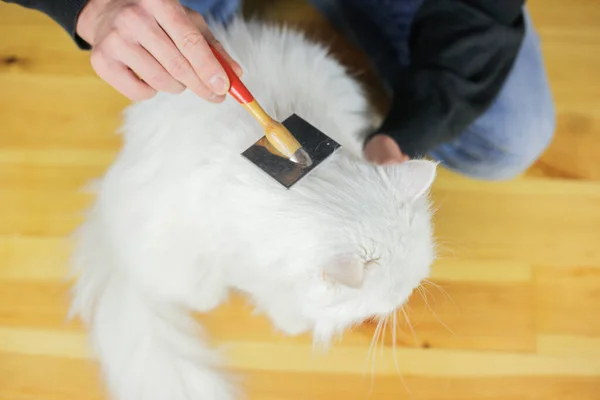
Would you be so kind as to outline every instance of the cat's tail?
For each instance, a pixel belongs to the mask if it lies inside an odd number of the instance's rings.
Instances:
[[[93,350],[99,360],[103,375],[112,397],[116,400],[231,400],[239,397],[235,387],[221,370],[219,357],[201,338],[198,325],[190,313],[176,305],[158,301],[145,293],[121,271],[112,265],[110,248],[98,227],[91,218],[78,233],[78,244],[73,261],[77,278],[74,288],[71,316],[79,316],[87,326]]]

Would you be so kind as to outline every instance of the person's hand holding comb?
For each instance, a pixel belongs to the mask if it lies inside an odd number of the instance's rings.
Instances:
[[[211,49],[210,44],[221,53],[239,77],[242,73],[240,66],[229,56],[211,33],[202,15],[182,6],[178,0],[90,0],[81,12],[77,22],[77,34],[91,46],[91,64],[97,74],[118,91],[130,99],[136,101],[152,98],[158,91],[179,93],[188,88],[197,95],[207,100],[218,103],[223,101],[230,85],[227,75]]]

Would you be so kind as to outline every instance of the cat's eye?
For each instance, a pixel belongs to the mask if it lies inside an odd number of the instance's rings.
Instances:
[[[373,258],[364,262],[364,268],[367,270],[369,270],[372,266],[380,264],[379,263],[380,258]]]
[[[365,271],[366,270],[368,270],[375,265],[378,265],[381,257],[375,255],[376,253],[374,246],[370,246],[368,250],[364,245],[361,249],[361,258],[363,261]]]

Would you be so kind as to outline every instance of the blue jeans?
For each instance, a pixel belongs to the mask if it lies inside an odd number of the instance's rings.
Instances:
[[[538,159],[552,141],[555,129],[556,120],[553,98],[544,66],[539,37],[533,27],[529,15],[525,9],[526,33],[514,65],[501,91],[488,109],[455,139],[432,150],[429,155],[446,167],[459,173],[477,179],[497,180],[510,179],[522,173]],[[352,0],[309,0],[345,37],[361,48],[369,57],[383,84],[389,89],[393,84],[393,77],[400,66],[409,62],[407,42],[411,21],[423,0],[389,0],[394,3],[394,24],[386,23],[384,13],[374,23],[366,16],[375,14],[353,6]],[[217,14],[217,19],[224,23],[236,13],[240,0],[182,0],[183,4],[203,14]]]
[[[226,23],[231,20],[236,13],[241,9],[241,0],[180,0],[181,4],[201,14],[206,18],[208,17],[213,21],[220,23]]]

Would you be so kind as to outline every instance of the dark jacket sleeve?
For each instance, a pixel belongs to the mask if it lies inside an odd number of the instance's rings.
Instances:
[[[393,91],[392,105],[382,125],[375,133],[386,133],[395,139],[405,154],[414,157],[424,156],[435,147],[456,137],[489,107],[502,87],[511,69],[521,44],[524,34],[523,0],[425,0],[414,19],[409,39],[410,61],[408,66],[399,71]]]
[[[70,36],[75,42],[79,48],[88,50],[90,47],[84,40],[77,35],[76,30],[77,20],[82,9],[87,4],[88,0],[3,0],[4,2],[17,4],[24,7],[42,12],[59,24]]]

